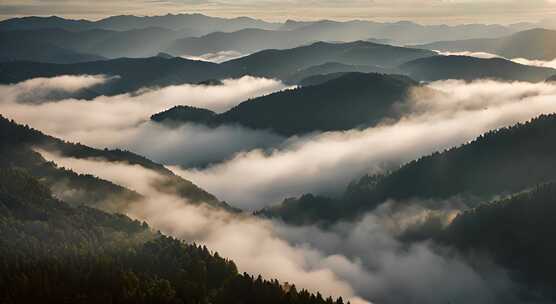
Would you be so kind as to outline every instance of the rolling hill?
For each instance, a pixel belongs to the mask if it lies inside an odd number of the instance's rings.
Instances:
[[[419,84],[404,76],[376,74],[349,73],[321,84],[283,91],[246,101],[228,111],[221,114],[216,114],[192,108],[177,107],[153,116],[155,121],[187,122],[202,123],[211,126],[226,124],[236,124],[255,129],[265,129],[286,135],[301,134],[316,131],[347,130],[361,126],[373,125],[387,118],[396,118],[400,114],[394,104],[403,102],[412,87]]]
[[[418,59],[401,65],[400,69],[416,80],[425,81],[432,81],[450,79],[472,80],[485,78],[512,81],[520,81],[539,82],[544,81],[555,73],[556,69],[523,65],[515,63],[511,61],[500,58],[485,59],[465,56],[436,56],[432,57]]]
[[[222,63],[223,68],[230,73],[241,75],[248,75],[276,78],[287,80],[291,77],[300,78],[295,75],[309,68],[320,69],[314,67],[330,63],[355,66],[373,66],[383,69],[395,68],[399,65],[415,59],[433,56],[433,52],[426,50],[406,48],[361,41],[347,43],[331,43],[319,42],[306,46],[285,50],[266,50],[247,56]],[[303,75],[309,77],[309,73]]]

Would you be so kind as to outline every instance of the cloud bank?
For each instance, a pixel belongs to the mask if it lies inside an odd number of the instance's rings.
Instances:
[[[298,196],[307,192],[334,195],[343,190],[351,180],[368,173],[379,173],[396,168],[402,164],[427,154],[465,143],[490,130],[526,121],[541,114],[556,112],[556,85],[547,83],[499,82],[486,80],[468,83],[461,81],[448,81],[436,82],[429,85],[434,91],[423,89],[415,90],[411,101],[405,105],[410,113],[397,122],[362,130],[352,130],[344,132],[331,132],[289,139],[284,145],[269,152],[258,149],[237,154],[234,158],[203,169],[187,169],[172,167],[173,171],[237,207],[247,210],[254,210],[279,202],[289,196]]]
[[[267,94],[285,88],[281,82],[262,78],[246,77],[224,80],[222,86],[188,85],[172,86],[107,97],[101,96],[91,100],[64,99],[54,102],[46,98],[54,92],[76,92],[110,80],[102,76],[62,76],[60,77],[34,79],[13,85],[0,85],[0,113],[21,123],[28,124],[46,133],[66,140],[82,143],[99,148],[114,147],[128,149],[151,158],[156,161],[168,164],[197,165],[228,158],[238,151],[273,145],[281,140],[280,136],[233,126],[211,129],[201,126],[187,125],[177,128],[169,128],[149,121],[151,115],[177,105],[187,105],[206,108],[219,112],[224,111],[249,98]],[[33,100],[32,104],[21,100]]]
[[[128,149],[167,165],[182,165],[171,167],[173,171],[235,206],[247,210],[256,210],[269,205],[281,202],[284,198],[309,193],[332,195],[340,194],[351,180],[368,173],[378,173],[397,168],[402,164],[426,154],[464,143],[489,130],[525,121],[540,114],[555,112],[556,108],[552,101],[556,96],[556,85],[548,83],[477,81],[469,83],[458,81],[446,81],[429,84],[427,88],[415,90],[410,102],[400,106],[407,114],[398,121],[385,123],[374,128],[317,134],[286,139],[270,133],[231,126],[212,128],[195,125],[184,125],[178,128],[170,128],[148,121],[149,115],[177,104],[188,104],[218,109],[227,108],[248,98],[285,87],[280,83],[272,80],[249,77],[233,80],[226,80],[222,86],[208,86],[192,85],[176,86],[84,101],[72,99],[34,104],[17,102],[22,93],[42,92],[49,87],[59,89],[68,80],[67,89],[74,90],[99,83],[98,78],[87,76],[71,78],[40,79],[10,86],[0,86],[0,92],[6,96],[0,104],[1,114],[55,136],[101,148],[108,147]]]
[[[145,201],[133,202],[127,214],[135,218],[147,221],[154,228],[184,240],[203,244],[236,262],[240,270],[255,274],[261,274],[267,278],[277,278],[284,282],[294,283],[299,287],[321,292],[331,296],[342,296],[356,304],[369,303],[357,296],[348,281],[340,279],[333,269],[326,267],[326,257],[316,250],[300,246],[293,246],[277,236],[271,222],[244,215],[235,215],[206,206],[192,206],[176,195],[158,192],[152,185],[164,177],[153,171],[140,166],[109,162],[99,159],[81,159],[62,157],[56,154],[40,151],[44,158],[81,174],[92,174],[138,192],[146,197]]]
[[[354,223],[339,223],[325,231],[314,226],[294,227],[245,215],[234,215],[205,206],[193,206],[174,195],[158,192],[151,186],[156,180],[164,178],[153,171],[141,167],[118,163],[111,163],[98,159],[80,159],[61,157],[54,154],[42,152],[45,158],[80,173],[89,173],[137,191],[146,197],[145,201],[135,202],[126,213],[132,217],[146,221],[156,229],[184,240],[203,244],[236,262],[240,270],[256,275],[261,274],[268,278],[277,278],[283,282],[295,283],[297,287],[321,292],[325,295],[341,296],[355,304],[374,302],[387,303],[413,302],[418,303],[466,302],[487,303],[496,298],[509,296],[512,285],[504,271],[493,267],[485,272],[478,273],[462,259],[448,251],[443,251],[427,241],[406,245],[397,240],[396,236],[413,227],[421,224],[431,216],[432,211],[410,204],[403,210],[390,208],[390,203],[385,204],[375,212]],[[457,204],[446,204],[447,208],[438,212],[437,216],[447,225],[457,211]]]

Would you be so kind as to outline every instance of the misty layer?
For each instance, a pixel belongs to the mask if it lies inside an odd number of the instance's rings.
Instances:
[[[204,244],[236,262],[241,270],[271,278],[277,278],[282,281],[294,283],[298,286],[321,292],[327,295],[338,295],[351,299],[352,303],[367,303],[356,297],[355,292],[348,282],[338,277],[334,270],[327,267],[325,262],[327,258],[315,249],[292,246],[277,236],[271,222],[243,215],[233,215],[224,211],[204,206],[193,206],[174,195],[159,192],[152,185],[164,178],[155,172],[142,167],[104,161],[100,159],[79,159],[62,157],[58,155],[41,151],[43,157],[58,164],[83,174],[92,174],[138,192],[147,198],[143,201],[134,203],[132,209],[127,212],[130,216],[147,221],[150,225],[166,233],[188,241]]]
[[[486,303],[507,293],[512,285],[503,270],[493,267],[479,274],[463,260],[429,242],[419,242],[405,245],[398,240],[401,235],[432,221],[438,222],[441,228],[447,226],[459,211],[458,201],[447,202],[444,210],[431,211],[411,203],[404,209],[392,209],[389,202],[373,213],[369,213],[357,222],[337,224],[325,231],[314,226],[292,227],[280,223],[251,217],[247,215],[235,215],[205,206],[193,206],[171,194],[158,192],[150,185],[163,177],[142,167],[108,162],[99,159],[93,160],[66,158],[43,152],[43,157],[81,173],[90,173],[137,191],[147,198],[133,205],[127,213],[131,216],[146,221],[155,228],[182,239],[203,244],[234,260],[242,271],[277,278],[308,289],[330,294],[340,295],[354,303],[367,303],[356,295],[369,300],[390,303],[413,301],[421,303],[471,300],[475,303]],[[432,293],[430,287],[434,286],[439,290]]]
[[[437,92],[418,89],[413,92],[412,101],[407,105],[409,114],[397,122],[362,130],[316,134],[299,138],[290,138],[282,148],[273,150],[269,153],[258,149],[238,154],[232,159],[204,169],[185,169],[173,167],[173,171],[237,207],[247,210],[253,210],[276,203],[289,196],[298,196],[307,192],[333,195],[345,189],[349,181],[368,173],[378,173],[397,168],[402,164],[424,155],[464,143],[487,131],[525,121],[544,113],[556,112],[556,105],[553,101],[556,96],[556,85],[548,83],[537,83],[478,81],[468,83],[460,81],[444,81],[430,84]],[[237,175],[250,178],[237,179]]]
[[[47,133],[66,140],[84,143],[98,148],[109,147],[127,148],[160,162],[171,164],[196,165],[224,159],[238,151],[272,145],[281,138],[265,132],[257,132],[238,127],[223,127],[212,129],[191,125],[186,125],[172,129],[149,122],[149,117],[153,114],[177,105],[187,105],[206,108],[219,112],[226,110],[247,99],[283,89],[284,85],[278,81],[260,78],[246,77],[224,80],[221,85],[185,85],[165,87],[155,90],[144,90],[133,93],[107,97],[101,96],[89,101],[70,99],[48,102],[48,96],[55,92],[73,92],[89,88],[110,80],[101,76],[60,76],[62,77],[34,79],[14,85],[0,86],[0,92],[4,97],[0,105],[2,114],[19,122],[28,124]],[[33,104],[21,102],[23,100],[32,100]]]

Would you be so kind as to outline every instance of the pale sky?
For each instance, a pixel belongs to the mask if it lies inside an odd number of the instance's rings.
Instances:
[[[69,18],[98,19],[109,16],[123,14],[146,15],[157,15],[171,13],[202,13],[213,16],[229,17],[248,16],[273,21],[283,21],[287,19],[307,20],[324,19],[333,19],[337,20],[358,19],[385,21],[410,20],[425,24],[493,23],[510,23],[526,21],[533,22],[543,19],[556,20],[556,0],[97,0],[93,1],[81,0],[0,0],[0,18],[4,19],[19,16],[39,15],[43,16],[56,15]]]

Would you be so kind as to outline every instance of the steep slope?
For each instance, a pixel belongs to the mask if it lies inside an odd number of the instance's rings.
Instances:
[[[95,88],[96,95],[111,95],[130,92],[145,87],[163,86],[187,83],[197,83],[208,79],[221,78],[220,66],[211,63],[177,58],[166,59],[161,57],[151,57],[138,59],[125,58],[72,64],[55,64],[32,62],[10,62],[0,63],[0,83],[6,84],[18,82],[37,77],[51,77],[63,75],[97,75],[120,76],[116,79],[112,79],[108,84]]]
[[[0,169],[0,302],[8,304],[15,303],[224,303],[278,303],[307,304],[344,303],[339,300],[326,302],[321,296],[291,288],[287,290],[275,280],[269,281],[238,273],[236,265],[203,247],[184,243],[154,232],[144,223],[132,220],[122,215],[113,215],[85,207],[72,207],[52,197],[48,189],[31,176],[17,170]]]
[[[126,204],[137,200],[138,194],[116,185],[89,175],[79,175],[47,161],[35,150],[40,149],[57,153],[63,156],[81,159],[101,159],[111,162],[138,165],[148,169],[153,170],[166,178],[157,182],[156,187],[161,191],[176,192],[193,204],[206,203],[213,206],[229,210],[233,209],[213,196],[192,183],[177,176],[163,166],[131,152],[119,150],[98,150],[83,145],[70,143],[45,135],[38,131],[25,126],[19,125],[0,116],[0,167],[24,169],[43,181],[57,196],[76,204],[84,204],[109,211],[120,211],[126,208]]]
[[[507,37],[492,39],[478,39],[451,41],[442,41],[418,46],[416,47],[434,50],[449,51],[461,51],[486,52],[499,55],[509,59],[518,58],[524,58],[532,60],[544,60],[548,61],[556,59],[556,31],[537,28],[516,33]]]
[[[488,203],[458,215],[438,240],[443,243],[454,246],[464,253],[470,255],[485,255],[491,258],[498,264],[510,269],[517,280],[530,286],[542,290],[550,296],[552,300],[556,299],[556,281],[552,275],[556,269],[556,261],[552,258],[556,253],[556,243],[547,241],[556,230],[556,223],[553,219],[556,215],[556,184],[551,183],[536,187],[526,192],[517,194],[507,199]]]
[[[394,68],[401,64],[409,61],[434,55],[431,51],[391,46],[362,41],[348,43],[329,43],[319,42],[306,46],[285,50],[266,50],[244,57],[223,63],[222,66],[230,73],[277,78],[286,80],[305,69],[332,62],[345,65],[366,66],[376,66],[382,68]]]
[[[301,134],[314,131],[347,130],[360,126],[375,124],[386,118],[396,118],[399,114],[394,105],[405,100],[411,88],[418,84],[409,78],[403,76],[375,74],[350,73],[319,85],[304,87],[280,92],[246,101],[226,112],[217,115],[211,114],[200,117],[191,109],[175,108],[156,115],[157,120],[162,121],[167,119],[179,122],[192,122],[203,123],[214,126],[224,124],[238,124],[255,129],[268,129],[281,134],[288,135]]]
[[[418,80],[431,81],[449,79],[476,80],[474,79],[489,78],[503,80],[508,80],[538,82],[543,81],[556,73],[555,69],[522,65],[500,58],[485,59],[472,57],[460,56],[436,56],[414,60],[403,65],[399,68],[411,77]]]
[[[442,200],[457,196],[468,199],[471,203],[496,196],[517,192],[551,180],[556,180],[556,145],[552,139],[556,136],[556,115],[544,115],[527,123],[487,133],[468,144],[410,162],[399,169],[383,176],[368,176],[352,183],[340,199],[331,199],[306,195],[298,199],[289,199],[279,206],[264,210],[259,214],[281,218],[290,222],[299,223],[325,221],[334,221],[344,218],[355,217],[373,209],[387,200],[402,202],[411,199],[433,200],[426,206],[434,208],[442,208]]]

